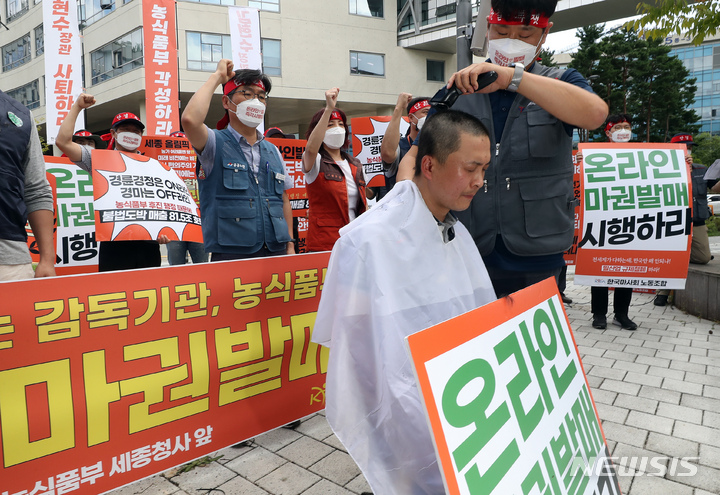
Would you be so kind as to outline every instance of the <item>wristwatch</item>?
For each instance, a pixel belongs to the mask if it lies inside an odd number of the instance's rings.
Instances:
[[[524,73],[525,67],[522,63],[514,63],[509,65],[514,68],[514,73],[510,83],[506,89],[507,91],[516,92],[518,91],[518,87],[522,79]]]

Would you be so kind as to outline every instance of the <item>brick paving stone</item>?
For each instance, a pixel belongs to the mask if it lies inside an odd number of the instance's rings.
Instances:
[[[705,397],[720,399],[720,387],[717,387],[708,385],[704,385],[702,395]]]
[[[260,479],[255,483],[273,495],[298,495],[303,493],[309,488],[320,481],[320,477],[292,463],[286,463]]]
[[[684,381],[700,384],[714,386],[720,383],[720,379],[716,377],[703,373],[699,373],[687,371],[685,371]],[[696,366],[702,366],[701,364]],[[691,363],[685,363],[688,364],[693,364]]]
[[[332,434],[321,441],[324,443],[338,450],[343,450],[341,451],[347,452],[346,448],[334,434]]]
[[[691,342],[691,340],[686,338],[679,338],[666,336],[662,336],[659,342],[672,344],[678,346],[690,346]]]
[[[705,375],[707,368],[705,365],[688,362],[678,361],[671,361],[670,366],[671,369],[675,369],[687,372]]]
[[[720,367],[716,366],[706,366],[706,374],[718,377],[720,377]]]
[[[598,342],[592,347],[600,349],[604,349],[607,351],[621,352],[625,350],[626,345],[620,343],[612,342]]]
[[[720,493],[720,470],[701,465],[694,465],[697,469],[697,473],[690,476],[680,476],[687,473],[687,469],[683,469],[683,466],[681,462],[674,476],[672,472],[668,472],[667,478],[677,482],[682,483],[717,494]]]
[[[657,349],[657,351],[672,352],[674,349],[674,345],[670,344],[663,343],[651,341],[644,341],[642,345],[647,348]]]
[[[632,486],[632,495],[693,495],[693,488],[684,484],[676,482],[655,476],[640,476],[633,479]]]
[[[669,368],[672,361],[668,359],[660,358],[653,356],[647,356],[639,355],[635,362],[635,363],[640,364],[662,368]]]
[[[657,367],[651,366],[648,370],[648,375],[657,376],[676,380],[681,381],[684,377],[685,372],[679,370],[667,368]]]
[[[637,384],[627,383],[617,380],[605,379],[601,385],[601,389],[632,395],[637,395],[642,385]]]
[[[599,376],[587,375],[587,380],[591,388],[594,389],[599,388],[604,378]]]
[[[346,488],[354,492],[359,494],[365,492],[371,492],[371,489],[367,481],[363,475],[360,474],[344,486]]]
[[[699,410],[677,405],[661,402],[658,407],[656,415],[697,424],[701,424],[703,419],[703,412]]]
[[[261,447],[257,447],[251,451],[229,462],[225,466],[249,480],[254,482],[287,462],[286,460],[271,452]]]
[[[637,354],[638,355],[651,356],[651,357],[655,355],[656,351],[657,350],[641,346],[641,342],[635,342],[635,345],[627,345],[624,350],[629,353]]]
[[[676,360],[688,362],[690,357],[688,353],[684,352],[680,352],[673,350],[672,351],[668,350],[663,350],[661,349],[657,351],[656,356],[657,357],[667,358],[672,360]],[[698,355],[699,358],[704,356]]]
[[[324,417],[320,416],[313,416],[307,420],[303,421],[300,426],[296,429],[298,432],[316,439],[317,440],[322,440],[332,434],[332,430]]]
[[[612,405],[618,395],[617,393],[605,390],[593,388],[591,392],[593,399],[596,403],[602,403]]]
[[[713,468],[720,469],[720,447],[701,444],[700,447],[699,460],[696,462]]]
[[[359,469],[348,453],[336,451],[310,466],[309,470],[325,478],[330,480],[339,485],[344,486],[360,473]]]
[[[667,467],[669,460],[668,456],[662,456],[657,452],[639,447],[618,442],[613,453],[613,462],[619,467],[630,468],[639,476],[656,473],[659,474],[663,467]]]
[[[610,368],[596,365],[591,368],[590,370],[586,370],[586,374],[591,376],[595,376],[605,378],[622,381],[627,373],[627,371],[619,369]]]
[[[145,494],[162,495],[183,495],[187,492],[182,491],[179,487],[167,480],[161,476],[157,476],[145,479],[116,490],[112,491],[112,495],[141,495]]]
[[[691,457],[698,456],[700,444],[696,442],[677,438],[655,432],[650,432],[646,444],[647,449],[669,457]]]
[[[683,394],[681,399],[680,404],[681,405],[693,408],[701,409],[707,411],[720,411],[720,400],[712,398],[706,397],[701,397],[696,395],[688,394]]]
[[[171,478],[172,483],[180,487],[182,490],[191,495],[203,495],[207,493],[206,489],[211,489],[216,488],[235,477],[235,473],[223,465],[214,462],[206,466],[196,467],[191,470],[177,475]]]
[[[628,371],[636,373],[640,373],[644,374],[648,371],[649,366],[645,364],[641,364],[636,362],[616,361],[617,362],[613,365],[613,369],[619,369]]]
[[[660,388],[677,391],[683,393],[687,393],[697,395],[703,395],[703,385],[692,383],[687,382],[670,378],[666,378]]]
[[[615,360],[602,357],[591,356],[587,356],[583,361],[584,365],[602,366],[607,368],[611,368]]]
[[[675,404],[680,404],[681,398],[681,394],[678,392],[657,388],[658,387],[643,386],[638,394],[639,398],[640,397],[648,398]]]
[[[584,356],[589,355],[593,356],[600,357],[604,354],[605,350],[606,349],[591,347],[582,347],[581,357],[584,358]]]
[[[632,395],[622,394],[618,394],[613,404],[615,406],[624,408],[630,410],[634,410],[644,412],[649,414],[653,414],[657,411],[658,405],[658,400],[640,397]]]
[[[216,489],[221,490],[227,495],[241,494],[244,495],[269,495],[269,492],[266,491],[240,476],[236,476]],[[209,495],[216,493],[217,492],[209,492]]]
[[[714,352],[706,349],[695,346],[690,346],[676,345],[675,352],[686,353],[692,355],[703,356],[707,356],[709,352]]]
[[[628,352],[624,351],[607,351],[603,357],[613,359],[617,361],[622,361],[632,363],[634,363],[637,357],[637,354]]]
[[[302,493],[305,495],[352,495],[352,492],[329,481],[323,479]]]
[[[295,441],[303,435],[292,429],[284,428],[277,428],[277,429],[267,432],[255,438],[254,442],[258,445],[272,452],[275,452]]]
[[[334,450],[332,447],[310,437],[302,436],[299,439],[276,452],[280,456],[294,463],[306,468],[328,455]]]
[[[617,442],[621,441],[624,443],[638,447],[644,447],[648,432],[637,428],[623,425],[609,421],[603,421],[603,428],[606,438],[611,439]]]
[[[709,366],[720,367],[720,359],[712,357],[706,357],[695,355],[691,355],[689,361],[689,362],[694,363],[704,364]]]
[[[704,411],[702,421],[702,425],[710,427],[720,430],[720,413],[712,411]]]
[[[599,417],[602,421],[611,421],[620,424],[624,424],[629,412],[629,411],[623,408],[605,404],[601,403],[596,403],[597,408]]]
[[[624,379],[625,382],[634,383],[644,385],[659,387],[662,385],[664,378],[662,377],[641,373],[632,372],[628,372]]]
[[[681,421],[676,421],[674,430],[673,431],[673,436],[690,440],[705,444],[714,445],[720,445],[720,430]]]
[[[649,414],[637,411],[630,411],[624,425],[634,426],[640,429],[644,429],[668,435],[672,433],[674,421],[673,419]]]

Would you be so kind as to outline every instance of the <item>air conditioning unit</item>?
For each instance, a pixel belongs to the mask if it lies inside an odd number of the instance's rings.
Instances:
[[[113,4],[113,0],[100,0],[100,8],[103,10],[108,10],[112,8]]]

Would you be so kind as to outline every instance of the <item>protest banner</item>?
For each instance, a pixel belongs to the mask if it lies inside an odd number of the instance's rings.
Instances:
[[[79,34],[78,11],[77,2],[68,0],[42,1],[43,20],[45,84],[46,141],[50,146],[54,144],[60,126],[75,101],[75,97],[83,91],[82,72],[82,40]],[[84,128],[84,111],[77,117],[75,131]]]
[[[261,69],[262,63],[259,10],[257,8],[228,6],[230,34],[232,51],[232,60],[235,69],[252,69],[256,70]]]
[[[551,278],[465,314],[409,336],[407,340],[432,432],[447,494],[492,494],[496,495],[540,493],[584,495],[596,494],[619,495],[620,491],[601,426],[579,355],[554,279]]]
[[[368,187],[377,187],[385,185],[383,165],[380,150],[384,135],[391,118],[390,116],[376,116],[374,117],[364,117],[351,119],[353,155],[363,164]],[[401,140],[407,132],[409,125],[406,118],[402,118],[400,124]]]
[[[189,192],[195,203],[199,206],[199,200],[196,173],[196,153],[187,138],[174,138],[163,136],[144,136],[138,150],[146,156],[157,160],[164,166],[168,167],[175,171],[180,178],[184,181]]]
[[[191,196],[183,180],[169,167],[150,157],[111,150],[92,150],[93,170],[93,191],[95,203],[96,237],[97,241],[126,240],[155,240],[159,234],[167,235],[172,240],[202,242],[199,208]]]
[[[292,139],[268,138],[267,140],[278,148],[283,158],[287,172],[293,178],[294,188],[286,190],[292,207],[294,239],[297,239],[296,250],[297,253],[303,253],[307,252],[306,244],[307,236],[307,218],[309,205],[306,188],[305,179],[305,175],[302,170],[302,157],[306,147],[307,141],[303,139]]]
[[[581,285],[622,287],[653,289],[684,289],[688,269],[692,223],[692,195],[689,171],[684,158],[685,148],[684,144],[608,143],[581,143],[579,147],[583,156],[582,205],[581,216],[582,234],[578,249],[574,283]]]
[[[573,182],[574,196],[580,206],[575,208],[574,215],[574,233],[572,246],[566,251],[563,254],[566,265],[574,265],[576,261],[577,248],[581,233],[580,222],[580,209],[582,204],[581,185],[581,181],[582,177],[581,172],[581,162],[577,159],[578,153],[577,149],[572,151],[573,167]]]
[[[48,278],[0,283],[3,296],[0,307],[0,494],[67,493],[90,495],[102,493],[191,461],[321,410],[324,406],[324,388],[328,351],[310,340],[330,253],[299,255]]]
[[[152,135],[167,135],[174,131],[179,131],[179,82],[176,35],[176,23],[175,0],[146,0],[142,2],[145,76],[145,89],[146,121],[148,133]]]

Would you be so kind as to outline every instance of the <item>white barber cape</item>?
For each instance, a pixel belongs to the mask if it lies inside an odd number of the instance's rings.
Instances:
[[[467,229],[459,222],[454,225],[455,239],[445,244],[436,221],[426,205],[416,185],[411,181],[401,181],[377,205],[340,230],[341,235],[332,252],[311,340],[330,348],[326,388],[326,416],[332,429],[361,469],[376,495],[443,494],[444,490],[429,427],[409,356],[405,351],[404,337],[474,309],[496,299],[492,285],[480,255]]]

